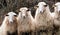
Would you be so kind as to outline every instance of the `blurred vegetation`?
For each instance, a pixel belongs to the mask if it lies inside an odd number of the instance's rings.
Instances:
[[[17,10],[22,7],[29,7],[32,11],[32,15],[36,14],[35,13],[35,11],[34,6],[38,4],[38,2],[43,1],[47,3],[50,7],[50,9],[53,13],[53,10],[52,5],[55,3],[60,1],[60,0],[0,0],[0,25],[2,22],[5,14],[11,11],[18,12]]]

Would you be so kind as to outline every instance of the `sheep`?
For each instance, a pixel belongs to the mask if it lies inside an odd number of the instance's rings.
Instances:
[[[50,10],[48,5],[44,2],[39,2],[37,6],[35,7],[37,7],[35,17],[36,29],[36,30],[40,31],[38,30],[46,31],[47,30],[48,31],[48,35],[49,35],[49,31],[50,33],[50,35],[53,34],[51,32],[53,29],[53,23]],[[51,31],[50,32],[50,30],[51,30]],[[45,35],[45,34],[44,33],[44,35]]]
[[[54,32],[55,30],[55,35],[60,35],[60,2],[56,2],[58,3],[55,3],[53,7],[54,7],[54,12],[53,13],[54,17],[53,15],[54,20],[53,18],[54,22],[53,25],[54,23],[54,30],[55,28]]]
[[[30,32],[34,30],[35,30],[34,19],[31,14],[31,11],[28,11],[30,10],[26,7],[22,7],[21,9],[20,7],[20,11],[19,14],[17,18],[18,24],[18,35],[21,35],[21,33],[26,32]]]
[[[8,12],[10,13],[6,14],[4,19],[0,28],[0,35],[7,35],[12,34],[10,35],[16,35],[18,33],[15,33],[17,29],[17,14],[13,12]],[[15,34],[13,34],[13,33],[14,33]]]

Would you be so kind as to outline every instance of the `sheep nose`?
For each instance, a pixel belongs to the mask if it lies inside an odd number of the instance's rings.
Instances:
[[[22,17],[25,18],[25,16]]]
[[[40,13],[43,13],[43,11],[40,11]]]
[[[10,23],[13,23],[13,21],[10,21]]]
[[[12,23],[14,22],[9,22]]]

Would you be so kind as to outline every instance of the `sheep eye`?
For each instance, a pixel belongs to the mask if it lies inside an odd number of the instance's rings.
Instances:
[[[47,5],[44,5],[44,7],[47,7]]]
[[[35,6],[38,8],[40,6]]]
[[[19,12],[21,12],[20,10]]]
[[[17,17],[17,15],[13,15],[16,17]]]
[[[56,5],[53,6],[56,7]]]
[[[8,16],[10,15],[5,15]]]

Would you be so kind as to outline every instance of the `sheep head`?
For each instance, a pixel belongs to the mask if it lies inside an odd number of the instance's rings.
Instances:
[[[17,14],[13,12],[10,12],[4,16],[8,18],[5,20],[8,20],[8,23],[13,24],[13,21],[14,23],[17,19],[15,18],[17,18]]]
[[[56,12],[60,13],[60,2],[58,2],[54,5],[53,5],[55,12]]]
[[[26,18],[29,14],[30,12],[28,8],[27,7],[23,7],[21,8],[20,9],[21,17],[24,18]]]
[[[37,6],[36,6],[39,13],[43,13],[46,9],[47,5],[45,2],[39,2]]]

